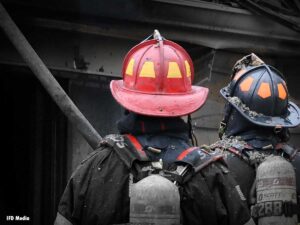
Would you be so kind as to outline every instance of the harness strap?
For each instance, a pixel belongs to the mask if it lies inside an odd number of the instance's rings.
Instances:
[[[108,135],[102,140],[101,145],[104,145],[109,146],[114,149],[115,152],[123,162],[126,166],[128,169],[132,168],[132,165],[135,160],[144,161],[150,161],[146,154],[143,150],[142,147],[138,141],[134,136],[130,135]]]
[[[223,159],[223,156],[221,155],[215,155],[217,156],[213,156],[209,159],[204,162],[200,165],[195,168],[195,171],[196,173],[200,171],[206,167],[210,164],[216,161]]]
[[[280,150],[284,151],[284,154],[285,152],[288,156],[290,160],[294,159],[297,154],[299,150],[295,148],[292,147],[286,143],[279,143],[275,146],[275,150]]]
[[[229,118],[232,112],[232,108],[233,109],[229,102],[226,102],[224,109],[224,115],[223,119],[220,123],[218,133],[220,139],[222,139],[223,136],[225,132]]]
[[[130,134],[126,134],[125,137],[125,142],[130,145],[130,144],[133,146],[130,146],[134,148],[133,149],[137,150],[135,151],[138,155],[139,160],[144,161],[149,161],[149,159],[144,150],[143,149],[142,145],[141,145],[137,139],[137,138]]]
[[[213,152],[210,153],[203,149],[198,147],[191,147],[182,152],[177,158],[177,163],[182,163],[190,165],[194,170],[196,173],[206,167],[210,164],[216,161],[221,160],[223,159],[223,155],[221,153]]]
[[[177,158],[178,161],[180,161],[184,159],[188,154],[197,149],[199,148],[197,147],[192,147],[187,149],[182,152],[181,153]]]

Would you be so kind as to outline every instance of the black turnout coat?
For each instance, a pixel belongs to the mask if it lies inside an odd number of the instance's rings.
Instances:
[[[129,187],[129,176],[132,164],[136,163],[140,164],[139,160],[133,160],[128,163],[124,162],[114,148],[108,145],[104,145],[90,154],[79,166],[74,172],[69,180],[61,199],[58,209],[59,213],[74,225],[97,225],[120,224],[129,223],[129,206],[130,200],[128,195]],[[221,168],[221,162],[216,161],[203,168],[198,172],[193,174],[189,180],[179,186],[181,198],[181,214],[182,225],[241,225],[246,223],[251,218],[245,202],[241,198],[236,188],[236,183],[229,172]],[[151,144],[162,149],[163,155],[158,156],[167,161],[172,161],[172,155],[176,156],[184,151],[189,146],[184,138],[179,138],[172,135],[144,136],[137,137],[142,146]],[[133,149],[133,144],[128,146]],[[153,159],[149,153],[147,153],[149,157]]]

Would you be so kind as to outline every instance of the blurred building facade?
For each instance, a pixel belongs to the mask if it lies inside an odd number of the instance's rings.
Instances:
[[[195,79],[194,84],[209,87],[210,93],[206,105],[199,111],[192,115],[194,128],[200,144],[209,144],[217,140],[217,130],[222,117],[224,101],[219,94],[219,89],[227,84],[233,64],[243,55],[254,52],[268,63],[279,69],[286,76],[291,98],[300,105],[300,34],[299,30],[300,6],[298,1],[225,1],[167,0],[134,0],[126,1],[116,0],[104,1],[88,0],[41,1],[7,0],[2,3],[38,54],[55,76],[74,102],[101,135],[117,132],[115,123],[124,111],[113,99],[109,90],[109,80],[121,78],[122,60],[130,48],[150,35],[157,28],[165,38],[179,42],[190,54],[194,62],[195,70]],[[3,158],[5,162],[2,169],[4,184],[1,188],[0,209],[6,215],[30,216],[30,224],[52,224],[54,219],[58,202],[69,176],[76,167],[92,150],[77,130],[74,129],[38,82],[4,34],[0,32],[0,59],[2,116],[4,132],[3,141]],[[291,143],[300,146],[300,129],[293,129]]]

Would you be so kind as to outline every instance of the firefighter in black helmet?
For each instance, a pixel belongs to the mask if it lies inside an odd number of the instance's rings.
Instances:
[[[244,195],[252,209],[252,216],[257,219],[259,224],[270,224],[270,221],[277,222],[273,224],[297,224],[297,214],[299,210],[300,178],[300,156],[298,151],[287,144],[290,135],[288,128],[295,127],[300,124],[300,110],[296,105],[288,100],[288,91],[285,79],[281,73],[273,67],[266,64],[253,53],[244,57],[235,64],[231,78],[231,82],[225,87],[221,89],[220,93],[227,101],[224,112],[224,117],[220,125],[219,135],[220,140],[211,146],[211,149],[223,152],[230,170],[234,175],[240,186],[240,190]],[[284,158],[288,168],[294,167],[297,174],[295,175],[293,169],[287,174],[286,170],[276,167],[266,174],[267,178],[259,177],[257,171],[265,167],[263,163],[269,163],[273,160],[275,155],[280,157],[275,160]],[[261,186],[268,193],[259,193]],[[273,206],[277,204],[278,210]],[[278,165],[276,160],[274,165]]]

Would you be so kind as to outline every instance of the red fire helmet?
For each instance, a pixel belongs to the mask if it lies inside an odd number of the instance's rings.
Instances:
[[[117,102],[130,111],[140,114],[145,115],[167,117],[173,117],[187,115],[199,109],[205,103],[208,93],[208,88],[197,86],[192,86],[192,82],[194,77],[194,70],[192,60],[186,51],[179,45],[171,41],[163,39],[160,35],[158,31],[154,31],[153,39],[142,42],[131,49],[127,54],[124,60],[122,72],[123,80],[115,80],[111,81],[110,88],[113,95]]]

